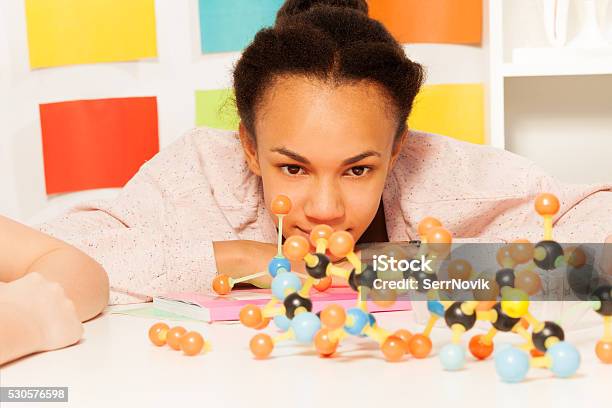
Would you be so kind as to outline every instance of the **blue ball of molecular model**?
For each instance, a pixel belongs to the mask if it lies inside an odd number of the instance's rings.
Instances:
[[[496,370],[502,381],[511,383],[520,382],[525,378],[530,366],[528,354],[519,349],[511,347],[508,347],[495,354],[495,362]]]
[[[460,369],[464,367],[466,361],[465,354],[465,348],[459,344],[455,344],[451,343],[446,345],[440,350],[439,357],[443,367],[447,370],[451,371],[455,371]]]

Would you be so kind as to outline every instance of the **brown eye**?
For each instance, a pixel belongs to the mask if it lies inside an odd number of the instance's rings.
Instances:
[[[350,176],[355,177],[360,177],[366,174],[366,173],[371,169],[365,166],[355,166],[357,167],[352,167],[349,171]]]
[[[300,175],[303,170],[301,166],[295,165],[285,165],[281,167],[282,170],[285,174],[293,176]]]

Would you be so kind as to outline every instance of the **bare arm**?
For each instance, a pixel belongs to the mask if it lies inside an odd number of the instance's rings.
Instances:
[[[19,279],[32,272],[36,272],[49,281],[58,283],[62,287],[66,295],[73,303],[80,321],[85,321],[94,317],[100,313],[108,303],[109,287],[108,277],[101,265],[77,249],[61,241],[4,217],[0,216],[0,282],[8,283]]]

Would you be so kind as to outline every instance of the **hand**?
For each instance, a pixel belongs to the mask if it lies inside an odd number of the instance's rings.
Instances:
[[[241,240],[234,241],[219,241],[213,243],[214,247],[217,269],[220,274],[225,274],[232,278],[238,278],[256,273],[262,271],[267,271],[269,261],[277,254],[277,248],[276,244],[257,242],[259,241]],[[260,288],[269,288],[272,280],[268,273],[261,277],[247,281]],[[292,262],[292,271],[302,274],[306,274],[305,266],[303,261]],[[342,261],[334,257],[330,258],[335,265],[350,270],[354,267],[346,260]],[[348,284],[341,279],[334,277],[332,282],[336,286],[345,286]],[[357,252],[357,256],[360,256],[360,252]]]
[[[40,274],[32,272],[14,281],[0,285],[0,306],[7,314],[3,315],[3,331],[7,329],[8,334],[18,337],[13,339],[13,344],[1,344],[18,350],[13,352],[12,359],[34,352],[52,350],[71,345],[79,341],[84,331],[72,301],[67,298],[61,285],[47,280]]]

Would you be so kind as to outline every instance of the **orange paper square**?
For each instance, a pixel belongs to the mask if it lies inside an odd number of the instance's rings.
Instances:
[[[400,43],[440,43],[463,44],[480,44],[482,39],[482,0],[369,0],[370,17],[381,21]]]

